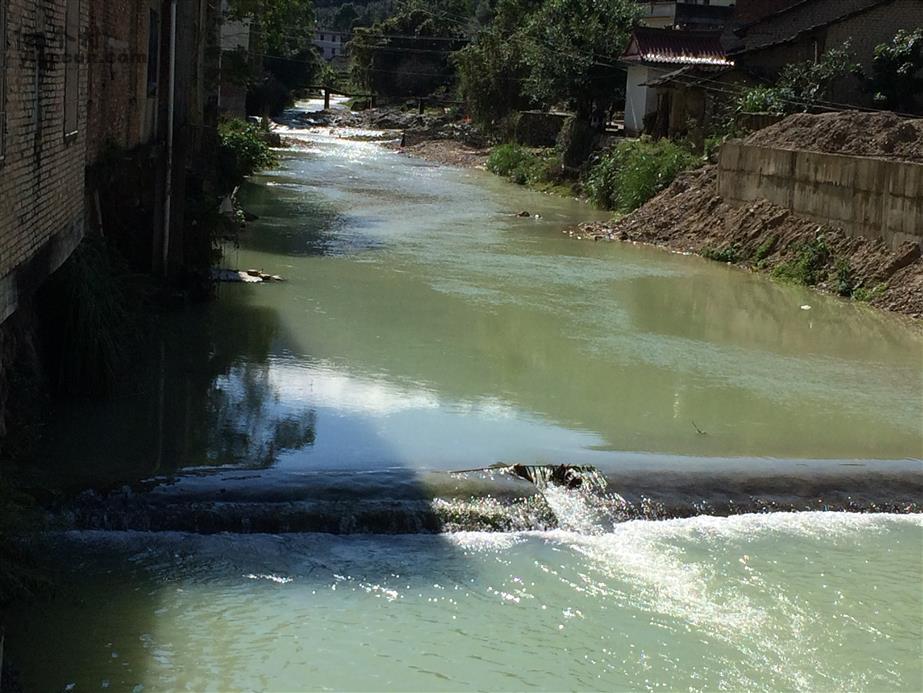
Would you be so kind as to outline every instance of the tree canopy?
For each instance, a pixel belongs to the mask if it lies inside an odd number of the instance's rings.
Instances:
[[[562,104],[574,108],[585,120],[594,109],[606,110],[624,89],[625,73],[618,62],[638,15],[637,4],[631,0],[499,0],[489,9],[490,23],[478,36],[477,41],[456,55],[460,90],[475,117],[486,124],[494,123],[514,110],[529,104],[540,106]]]
[[[353,63],[353,80],[360,84],[384,96],[424,96],[452,83],[455,73],[448,57],[465,43],[466,3],[462,0],[441,0],[437,2],[426,2],[422,0],[402,0],[394,15],[368,28],[356,28],[350,47]]]

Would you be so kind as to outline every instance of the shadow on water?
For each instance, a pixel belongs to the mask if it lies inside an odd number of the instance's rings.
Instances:
[[[384,475],[366,475],[363,490],[353,491],[353,475],[316,472],[275,476],[272,469],[281,456],[311,447],[324,434],[313,408],[281,396],[273,372],[276,357],[288,349],[309,353],[286,329],[276,310],[251,304],[250,296],[264,287],[225,286],[218,302],[166,318],[150,335],[133,377],[105,402],[73,402],[56,411],[43,454],[54,482],[74,499],[59,521],[79,531],[50,536],[42,549],[53,577],[53,592],[12,616],[6,639],[7,653],[23,674],[26,690],[98,689],[135,690],[181,685],[182,667],[164,663],[189,655],[173,651],[170,637],[159,632],[178,627],[177,608],[199,616],[182,631],[208,651],[210,640],[224,640],[227,647],[244,646],[210,619],[212,598],[249,609],[253,598],[271,600],[290,580],[310,599],[310,586],[328,590],[346,574],[354,585],[380,585],[399,574],[425,584],[452,579],[460,583],[470,578],[455,546],[434,534],[423,552],[387,551],[391,541],[407,543],[402,537],[335,539],[298,533],[299,507],[324,503],[330,531],[337,532],[359,499],[376,495],[362,522],[383,532],[408,530],[391,526],[391,505],[420,502],[420,531],[437,532],[440,528],[427,505],[428,495],[412,470],[393,467]],[[235,673],[247,672],[247,656],[225,660],[217,680],[232,689]],[[362,434],[378,441],[382,459],[400,459],[374,430]],[[324,666],[314,651],[303,652],[303,668]],[[368,551],[378,551],[379,559],[367,560]]]

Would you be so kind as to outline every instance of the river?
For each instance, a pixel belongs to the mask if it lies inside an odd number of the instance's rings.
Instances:
[[[567,225],[601,216],[579,201],[529,192],[483,172],[438,166],[320,129],[294,132],[301,145],[285,151],[279,169],[256,176],[240,192],[245,208],[257,216],[225,259],[231,265],[282,275],[284,283],[221,286],[218,301],[163,318],[131,378],[106,402],[61,405],[47,436],[44,463],[64,488],[115,490],[100,517],[48,537],[57,572],[57,597],[30,607],[7,633],[7,649],[31,690],[187,690],[414,689],[919,690],[923,685],[923,527],[917,514],[784,513],[600,523],[577,494],[561,500],[539,491],[546,524],[528,520],[514,531],[415,533],[387,524],[398,499],[426,504],[459,479],[445,472],[503,463],[594,465],[617,495],[618,476],[630,469],[641,480],[687,473],[904,475],[918,483],[923,472],[923,339],[917,327],[870,309],[704,260],[632,245],[576,242],[561,232]],[[382,497],[370,527],[402,534],[348,533],[366,525],[337,526],[338,534],[308,533],[255,520],[258,509],[303,515],[305,494],[318,501],[321,488],[347,508]],[[112,519],[139,499],[169,499],[170,519]],[[199,512],[191,527],[176,518]]]

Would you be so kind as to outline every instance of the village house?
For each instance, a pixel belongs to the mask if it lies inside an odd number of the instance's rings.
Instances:
[[[771,83],[785,65],[811,60],[816,61],[830,48],[848,45],[855,60],[866,74],[870,73],[876,45],[891,41],[899,29],[923,28],[923,3],[919,0],[812,0],[795,3],[741,24],[726,40],[728,51],[740,72],[758,82]],[[864,91],[859,76],[851,76],[834,85],[830,100],[836,104],[867,106],[871,104],[871,95]]]
[[[317,49],[320,57],[329,63],[334,63],[338,65],[345,65],[347,58],[347,45],[351,38],[350,32],[340,31],[322,28],[318,28],[314,30],[313,44]]]
[[[634,35],[624,56],[628,69],[625,123],[626,134],[635,135],[646,132],[659,136],[698,138],[708,126],[719,102],[728,103],[744,86],[773,83],[785,65],[819,59],[828,48],[847,45],[864,73],[870,73],[875,46],[891,40],[899,29],[923,26],[923,3],[918,0],[739,0],[733,8],[733,18],[721,32],[713,32],[709,44],[701,31],[693,41],[693,33],[640,28]],[[871,106],[871,95],[864,90],[860,76],[850,75],[834,83],[830,107]]]
[[[655,80],[683,68],[693,67],[710,69],[726,67],[733,64],[721,46],[721,31],[685,31],[640,27],[634,32],[622,58],[629,66],[627,70],[626,99],[624,126],[626,136],[636,136],[644,132],[665,129],[655,122],[657,118],[668,119],[670,110],[670,94],[660,90],[653,84]]]

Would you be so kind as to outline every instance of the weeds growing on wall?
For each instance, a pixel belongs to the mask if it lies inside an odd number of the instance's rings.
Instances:
[[[592,202],[603,209],[609,209],[627,213],[636,209],[671,184],[678,174],[701,163],[701,159],[684,146],[667,139],[655,140],[642,139],[623,141],[604,153],[588,173],[584,182],[584,188]]]

